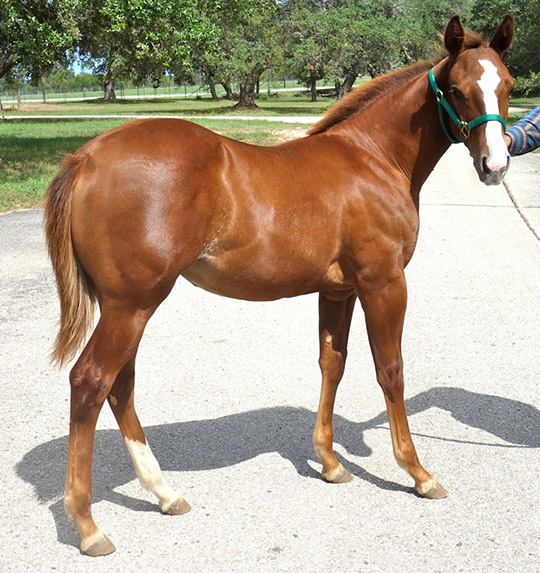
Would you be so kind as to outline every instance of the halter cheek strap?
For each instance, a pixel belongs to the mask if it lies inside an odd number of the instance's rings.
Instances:
[[[458,143],[466,141],[470,136],[470,131],[474,128],[488,121],[497,121],[502,124],[506,131],[506,121],[501,115],[495,114],[486,114],[478,117],[468,122],[460,120],[456,113],[445,98],[443,92],[439,89],[434,76],[432,67],[428,74],[430,84],[436,98],[438,106],[439,119],[444,132],[451,143]],[[456,139],[447,128],[444,120],[443,109],[447,114],[459,130],[459,139]]]

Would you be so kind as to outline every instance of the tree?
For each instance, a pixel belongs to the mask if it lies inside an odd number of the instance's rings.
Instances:
[[[308,86],[312,101],[316,101],[317,97],[316,82],[326,76],[329,56],[328,43],[330,39],[329,33],[330,23],[326,2],[322,1],[307,2],[299,0],[292,0],[285,6],[285,29],[289,39],[288,50],[289,68],[296,78]]]
[[[328,75],[334,82],[336,86],[336,95],[338,99],[344,96],[353,86],[357,77],[361,73],[368,72],[374,76],[387,71],[400,61],[397,37],[393,29],[397,15],[393,14],[389,17],[379,9],[380,4],[359,3],[352,0],[337,2],[335,7],[329,10],[328,51]]]
[[[472,27],[477,31],[486,37],[492,34],[507,14],[513,14],[514,18],[517,16],[519,0],[474,0],[471,12],[471,17]]]
[[[540,35],[540,0],[523,0],[519,2],[515,1],[516,6],[513,11],[515,15],[517,33],[513,47],[511,51],[507,62],[511,72],[516,75],[525,76],[540,72],[540,53],[538,46]],[[504,15],[503,13],[497,24]]]
[[[255,101],[256,87],[262,73],[267,69],[278,62],[281,56],[280,33],[277,4],[274,0],[247,0],[227,4],[232,10],[222,10],[217,16],[216,24],[220,28],[219,55],[213,62],[213,67],[216,79],[224,80],[232,79],[239,84],[240,92],[239,102],[235,105],[239,109],[251,109],[256,107]]]
[[[313,102],[316,98],[316,81],[328,77],[335,83],[337,98],[343,97],[352,87],[359,73],[369,71],[373,76],[386,71],[399,61],[398,43],[393,30],[395,14],[384,9],[385,5],[378,2],[358,2],[354,0],[288,0],[285,10],[290,42],[289,46],[290,68],[298,78],[309,86]]]
[[[389,0],[386,6],[387,12],[395,14],[393,30],[398,41],[402,62],[408,64],[419,59],[428,59],[433,58],[440,44],[437,35],[444,30],[445,26],[454,15],[458,14],[466,24],[470,19],[473,0],[425,0],[421,2],[414,0],[404,0],[394,3]]]
[[[31,2],[20,0],[0,0],[0,78],[4,77],[17,68],[16,76],[29,76],[36,84],[43,74],[51,69],[59,59],[65,58],[67,50],[72,46],[74,38],[78,38],[78,30],[74,14],[74,9],[79,0],[35,0]]]
[[[515,20],[516,28],[516,33],[513,46],[506,59],[506,63],[510,71],[516,78],[516,89],[526,95],[530,92],[540,92],[540,52],[538,48],[538,40],[540,36],[540,0],[475,0],[472,11],[473,26],[487,36],[493,33],[504,17],[508,14],[512,14]]]
[[[158,85],[162,76],[166,72],[181,76],[192,71],[191,54],[193,46],[207,43],[218,34],[213,26],[202,17],[198,9],[196,0],[125,0],[121,2],[114,0],[88,0],[80,3],[78,16],[81,29],[80,52],[96,73],[103,74],[105,99],[115,100],[114,83],[116,78],[130,76],[140,81],[150,78]]]
[[[215,86],[219,83],[222,84],[226,92],[226,98],[233,100],[233,95],[231,86],[232,80],[232,71],[229,66],[230,54],[226,53],[230,46],[226,39],[226,29],[232,27],[231,22],[237,22],[242,16],[242,0],[224,0],[220,2],[213,0],[198,0],[198,7],[200,12],[204,17],[214,28],[217,32],[217,41],[213,42],[211,46],[196,44],[192,51],[192,61],[194,67],[208,84],[213,100],[219,100]]]

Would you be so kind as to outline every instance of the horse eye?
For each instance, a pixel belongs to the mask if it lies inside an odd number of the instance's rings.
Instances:
[[[455,98],[459,100],[464,99],[464,95],[463,94],[459,89],[455,88],[451,88],[449,91],[449,93],[453,95]]]

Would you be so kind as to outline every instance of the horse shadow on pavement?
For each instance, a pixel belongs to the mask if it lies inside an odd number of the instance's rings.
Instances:
[[[311,439],[317,413],[304,408],[278,406],[249,411],[219,418],[157,425],[145,428],[146,435],[154,453],[164,471],[203,471],[232,466],[262,454],[276,452],[291,462],[301,476],[319,479],[319,474],[307,462],[316,460]],[[507,444],[479,444],[486,447],[495,446],[540,448],[540,411],[531,405],[505,398],[471,392],[458,388],[437,387],[421,393],[407,400],[408,416],[436,407],[450,412],[454,419],[468,426],[483,430],[502,440]],[[78,540],[72,526],[64,515],[62,497],[64,485],[68,438],[65,436],[40,445],[26,453],[16,468],[18,477],[33,485],[39,502],[49,504],[56,523],[59,541],[68,544],[77,545]],[[137,511],[158,511],[157,505],[130,497],[113,490],[135,479],[135,473],[125,447],[124,442],[118,430],[97,430],[95,437],[93,476],[93,502],[106,500]],[[363,439],[363,432],[387,425],[387,416],[385,412],[365,422],[356,423],[338,415],[334,416],[335,442],[340,444],[351,454],[358,457],[368,457],[372,451]],[[383,489],[394,491],[415,491],[411,488],[377,477],[351,461],[342,459],[343,464],[355,476]],[[429,436],[436,439],[452,440],[444,436]]]

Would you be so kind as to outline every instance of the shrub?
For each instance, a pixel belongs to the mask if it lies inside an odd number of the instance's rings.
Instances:
[[[535,72],[531,72],[528,76],[519,76],[515,78],[515,84],[514,88],[518,95],[522,97],[536,96],[540,94],[540,73]]]

